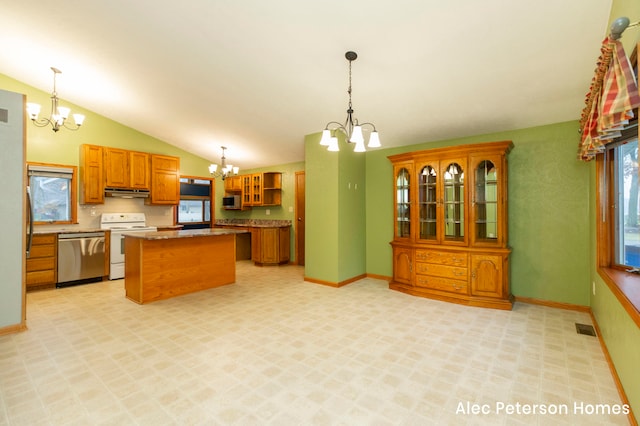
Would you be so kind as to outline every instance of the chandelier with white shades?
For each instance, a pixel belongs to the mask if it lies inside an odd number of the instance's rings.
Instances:
[[[344,54],[349,63],[349,82],[348,91],[349,99],[346,122],[342,123],[332,121],[328,123],[323,131],[320,145],[327,146],[328,151],[339,151],[338,140],[336,133],[338,131],[342,132],[346,137],[347,142],[355,144],[354,152],[366,152],[365,139],[363,133],[363,127],[371,127],[371,131],[368,144],[368,148],[376,148],[381,146],[379,136],[374,124],[369,122],[360,124],[357,119],[353,117],[352,99],[351,72],[352,62],[358,58],[356,52],[348,51]]]
[[[217,164],[209,164],[209,172],[213,178],[221,177],[223,181],[229,176],[233,175],[237,175],[239,172],[239,167],[235,167],[230,164],[226,164],[225,151],[227,148],[222,145],[222,155],[221,160],[220,171]]]
[[[40,104],[31,103],[27,103],[27,110],[29,117],[36,126],[41,127],[51,125],[54,132],[57,132],[60,128],[64,127],[70,130],[78,130],[84,121],[85,116],[81,114],[73,114],[74,126],[67,121],[70,113],[70,108],[60,106],[56,90],[56,78],[58,74],[62,74],[60,70],[54,67],[50,67],[54,74],[53,81],[53,91],[51,95],[51,114],[49,118],[38,118],[41,108]]]

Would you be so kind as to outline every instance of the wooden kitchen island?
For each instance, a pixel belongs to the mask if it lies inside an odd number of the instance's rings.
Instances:
[[[247,231],[225,229],[199,229],[170,231],[125,233],[125,289],[127,298],[137,303],[142,304],[229,284],[236,282],[235,253],[236,235]]]

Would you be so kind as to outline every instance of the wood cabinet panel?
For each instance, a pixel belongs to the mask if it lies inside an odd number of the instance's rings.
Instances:
[[[150,154],[142,152],[129,151],[128,155],[129,169],[129,187],[136,189],[150,189],[150,173],[149,169],[150,165]]]
[[[507,155],[514,145],[509,141],[457,146],[399,154],[388,157],[393,164],[394,204],[393,279],[389,284],[390,288],[418,296],[427,297],[463,304],[502,309],[511,309],[513,301],[508,282],[508,257],[511,250],[507,244]],[[415,258],[415,270],[411,269]]]
[[[149,173],[149,159],[150,155],[147,153],[114,148],[104,148],[104,161],[106,173],[106,187],[111,188],[144,189],[149,189],[150,178]]]
[[[262,254],[261,263],[278,263],[279,255],[280,252],[279,247],[279,237],[277,228],[269,228],[265,229],[262,229],[262,237],[261,241],[262,249]]]
[[[503,280],[502,267],[503,257],[495,255],[477,254],[471,256],[471,294],[479,296],[494,297],[501,298],[503,293]]]
[[[225,191],[232,192],[241,192],[242,190],[242,176],[238,175],[234,176],[231,176],[226,178],[224,184]]]
[[[467,268],[462,268],[453,266],[416,262],[416,273],[419,274],[431,275],[436,276],[461,280],[467,280],[468,276],[468,272]]]
[[[276,227],[272,228],[264,227],[255,227],[251,229],[252,234],[251,243],[252,259],[256,265],[274,265],[287,263],[290,258],[290,229],[287,227]]]
[[[105,186],[109,188],[128,188],[129,186],[128,151],[123,149],[109,148],[104,148],[104,163],[106,176],[105,177]]]
[[[57,234],[52,233],[48,234],[34,234],[29,258],[26,261],[26,288],[28,291],[41,288],[46,288],[55,287],[57,279]]]
[[[145,200],[148,204],[168,205],[175,205],[179,204],[180,196],[179,168],[180,160],[178,157],[174,157],[152,154],[151,157],[151,190],[150,197]]]
[[[416,261],[422,261],[432,263],[436,263],[444,265],[450,265],[466,267],[468,262],[468,254],[463,252],[446,252],[434,250],[422,250],[416,249]]]
[[[393,253],[393,271],[394,275],[393,278],[395,282],[406,284],[412,284],[412,266],[413,262],[412,260],[413,252],[411,249],[401,248],[394,248]]]
[[[103,155],[103,147],[99,146],[85,144],[80,146],[80,203],[85,204],[100,204],[104,203],[104,178]]]
[[[422,275],[418,275],[416,278],[416,286],[441,291],[453,292],[461,294],[468,294],[467,280],[458,280]]]

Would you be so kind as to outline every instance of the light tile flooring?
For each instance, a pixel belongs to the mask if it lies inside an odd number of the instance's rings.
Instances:
[[[576,334],[574,323],[591,323],[589,314],[517,303],[512,311],[472,308],[414,297],[389,290],[385,281],[367,278],[339,289],[303,282],[303,267],[293,266],[259,268],[244,260],[237,264],[237,284],[141,306],[125,299],[122,280],[28,294],[28,331],[0,338],[0,424],[5,425],[297,425],[559,424],[629,424],[626,416],[575,413],[574,403],[590,412],[597,404],[612,405],[621,403],[597,338]],[[536,403],[548,411],[568,409],[566,414],[522,414]],[[488,414],[463,413],[474,404]],[[506,414],[504,410],[520,407],[520,413]]]

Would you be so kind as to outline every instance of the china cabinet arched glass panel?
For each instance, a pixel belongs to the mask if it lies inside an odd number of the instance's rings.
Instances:
[[[454,162],[449,164],[445,167],[443,175],[444,181],[443,203],[444,213],[444,239],[450,241],[460,241],[464,240],[465,219],[464,190],[464,180],[465,182],[464,169],[460,164]]]
[[[437,238],[437,179],[438,177],[436,169],[430,165],[426,165],[420,171],[418,178],[418,191],[419,213],[419,239],[434,240]]]
[[[499,231],[498,222],[498,173],[496,165],[492,161],[484,160],[479,163],[475,170],[475,184],[474,213],[475,237],[476,241],[492,242],[497,240]]]
[[[396,174],[396,236],[400,238],[409,238],[411,229],[410,206],[410,174],[407,168],[401,167]]]

